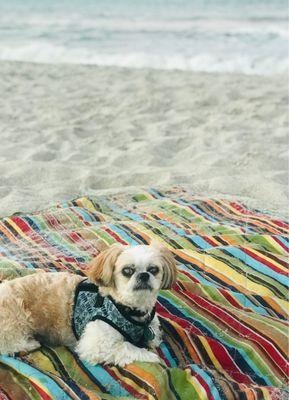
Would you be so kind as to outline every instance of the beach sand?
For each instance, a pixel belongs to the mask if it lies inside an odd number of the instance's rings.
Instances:
[[[33,211],[80,195],[102,193],[109,189],[118,190],[125,187],[129,190],[136,187],[184,185],[200,195],[234,196],[255,206],[283,213],[288,209],[288,117],[287,78],[283,76],[265,77],[223,74],[210,74],[173,71],[141,70],[110,67],[35,64],[15,62],[0,62],[0,215],[4,216],[17,211]]]

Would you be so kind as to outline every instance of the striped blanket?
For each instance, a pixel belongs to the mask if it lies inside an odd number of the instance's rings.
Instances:
[[[26,215],[17,214],[0,220],[0,275],[2,280],[33,273],[38,269],[49,271],[68,270],[82,275],[89,260],[97,254],[96,245],[99,240],[109,244],[116,242],[127,244],[149,243],[152,238],[162,242],[174,252],[178,265],[178,280],[173,290],[161,292],[157,307],[163,331],[163,341],[158,350],[164,364],[134,363],[123,368],[103,365],[90,365],[80,360],[74,353],[63,347],[44,347],[23,357],[0,356],[0,399],[58,399],[158,399],[162,400],[223,399],[286,399],[289,395],[286,388],[288,381],[288,266],[287,262],[288,240],[288,224],[269,213],[251,209],[233,201],[196,197],[179,187],[164,191],[151,190],[134,193],[80,198],[51,208],[45,211]]]

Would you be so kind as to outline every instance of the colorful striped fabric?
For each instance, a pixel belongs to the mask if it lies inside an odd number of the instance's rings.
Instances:
[[[225,399],[287,399],[289,395],[287,390],[289,370],[288,355],[288,224],[271,214],[251,209],[233,201],[196,197],[179,187],[164,191],[151,190],[130,194],[121,194],[93,197],[83,197],[51,208],[45,211],[26,215],[17,214],[0,220],[0,268],[1,280],[32,273],[39,269],[50,271],[68,270],[82,275],[89,260],[97,254],[96,243],[100,240],[108,244],[119,242],[125,244],[149,243],[153,239],[160,241],[173,251],[178,262],[178,281],[173,290],[161,292],[157,308],[165,338],[158,350],[164,364],[136,363],[123,368],[101,365],[92,366],[80,360],[74,353],[63,347],[46,347],[22,357],[0,356],[0,399],[58,399],[158,399],[162,400]]]

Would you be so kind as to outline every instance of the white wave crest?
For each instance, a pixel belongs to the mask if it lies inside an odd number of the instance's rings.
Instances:
[[[268,57],[257,57],[247,54],[235,54],[228,57],[213,55],[210,53],[200,53],[193,56],[187,56],[180,54],[159,54],[159,55],[142,52],[121,52],[112,54],[102,53],[95,50],[80,48],[69,48],[40,41],[35,41],[28,44],[10,46],[0,45],[0,60],[21,61],[41,63],[55,63],[84,64],[104,66],[112,66],[140,68],[166,69],[170,70],[174,69],[188,71],[219,72],[252,74],[267,75],[279,73],[287,73],[289,66],[289,62],[288,58]]]

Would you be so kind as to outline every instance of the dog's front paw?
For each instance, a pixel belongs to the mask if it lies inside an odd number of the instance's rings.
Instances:
[[[133,349],[127,349],[127,351],[121,351],[116,354],[115,357],[114,363],[119,366],[123,367],[134,362],[149,362],[160,363],[161,361],[158,355],[152,352],[145,349],[142,349],[134,348],[134,351],[130,351]]]
[[[140,356],[140,359],[134,361],[147,362],[160,363],[161,361],[161,360],[157,354],[149,351],[143,356]]]

